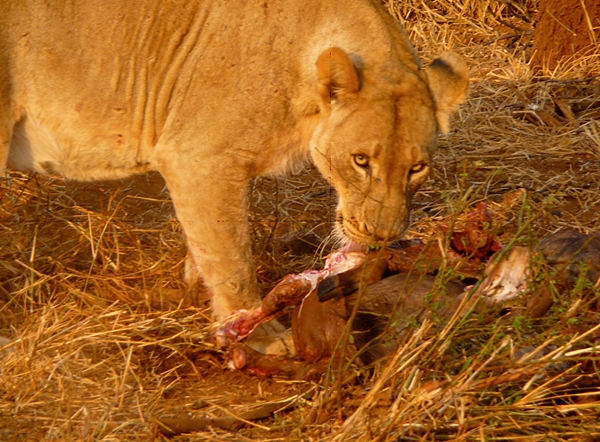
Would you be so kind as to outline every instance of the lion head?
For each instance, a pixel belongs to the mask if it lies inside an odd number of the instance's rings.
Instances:
[[[449,116],[465,98],[468,84],[467,66],[460,57],[450,52],[444,53],[425,69],[390,69],[381,76],[375,76],[366,69],[359,71],[347,53],[338,48],[329,48],[319,58],[317,64],[321,102],[321,122],[311,141],[311,155],[317,167],[337,190],[339,199],[336,216],[337,229],[346,239],[363,244],[385,244],[398,238],[407,228],[412,197],[430,173],[432,156],[436,148],[438,133],[448,131]]]

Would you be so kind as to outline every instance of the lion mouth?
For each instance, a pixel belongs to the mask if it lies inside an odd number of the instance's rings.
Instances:
[[[336,217],[336,233],[343,239],[347,240],[348,242],[344,247],[344,251],[358,251],[358,246],[362,247],[362,252],[368,247],[383,247],[396,241],[401,236],[399,235],[386,239],[380,237],[372,234],[365,234],[361,232],[358,226],[350,220],[345,219],[341,214]],[[347,246],[349,250],[345,250]]]

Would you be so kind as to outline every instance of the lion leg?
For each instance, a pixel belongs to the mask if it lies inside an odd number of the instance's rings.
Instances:
[[[238,214],[230,213],[231,218],[219,218],[202,219],[205,223],[200,222],[200,218],[196,216],[196,223],[204,226],[202,234],[210,234],[210,239],[202,243],[202,237],[192,236],[189,229],[196,229],[196,224],[186,228],[187,223],[179,218],[186,232],[188,255],[186,259],[186,282],[195,281],[199,277],[210,292],[213,317],[217,322],[226,320],[233,313],[242,309],[249,310],[261,304],[256,278],[248,233],[244,194],[244,210]],[[295,355],[292,335],[275,319],[260,325],[245,341],[246,345],[261,353],[283,355]],[[218,345],[225,346],[229,341],[221,335],[221,330],[217,329],[215,336]],[[227,197],[227,210],[231,210],[232,201]],[[228,196],[234,194],[235,189],[229,189]],[[178,218],[180,211],[175,202]]]
[[[202,167],[191,171],[189,164],[198,165],[192,160],[183,165],[169,157],[169,161],[159,161],[159,169],[166,181],[179,219],[185,232],[188,254],[186,261],[186,282],[192,283],[200,278],[209,291],[211,298],[212,314],[215,321],[222,321],[238,310],[255,308],[261,303],[252,256],[246,209],[247,203],[247,182],[234,174],[235,166],[227,167],[222,163],[211,165],[209,160],[202,161]],[[261,325],[247,340],[247,344],[262,352],[285,354],[290,352],[290,333],[279,336],[286,329],[275,320]],[[217,330],[217,343],[222,343]]]
[[[224,167],[209,168],[210,172],[202,172],[207,169],[205,164],[193,173],[187,172],[185,164],[178,168],[176,162],[168,161],[160,170],[168,185],[178,218],[184,230],[188,251],[188,257],[186,263],[186,282],[191,283],[200,278],[211,294],[212,313],[215,320],[223,320],[237,310],[253,308],[260,304],[260,300],[251,251],[246,214],[246,197],[247,187],[246,182],[216,173]]]

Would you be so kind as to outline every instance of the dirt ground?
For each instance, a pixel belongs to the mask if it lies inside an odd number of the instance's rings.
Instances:
[[[595,49],[593,42],[597,41],[600,34],[597,24],[600,19],[600,5],[596,2],[541,0],[539,8],[538,22],[536,26],[533,49],[534,54],[532,62],[533,65],[545,65],[552,69],[556,68],[556,61],[564,57],[572,57],[574,53],[586,53]]]
[[[160,417],[227,418],[272,402],[291,401],[287,410],[225,429],[215,425],[168,439],[178,441],[237,440],[600,440],[600,380],[594,348],[599,338],[598,288],[563,293],[545,320],[504,322],[501,317],[468,319],[430,339],[426,322],[404,341],[396,355],[371,369],[348,368],[344,373],[310,381],[273,378],[263,379],[227,369],[227,357],[212,344],[208,304],[200,292],[187,290],[182,281],[184,250],[181,232],[161,176],[150,174],[113,182],[80,183],[39,175],[26,175],[10,170],[0,182],[0,339],[0,396],[0,441],[79,440],[126,441],[167,440],[158,430]],[[503,242],[535,245],[544,235],[566,227],[585,232],[600,231],[600,61],[597,55],[534,78],[528,67],[533,23],[520,23],[522,34],[509,25],[521,17],[505,5],[433,2],[387,2],[387,6],[406,26],[424,60],[430,60],[440,49],[453,48],[468,60],[472,81],[469,99],[455,118],[452,133],[441,137],[434,173],[415,198],[409,237],[432,238],[437,224],[484,200],[495,213],[494,223]],[[265,292],[286,274],[318,266],[336,243],[330,237],[336,194],[309,164],[303,171],[280,178],[258,178],[250,189],[251,223],[259,280]],[[528,346],[551,348],[553,352],[543,365],[514,363],[515,351]],[[533,17],[537,3],[522,1],[513,3]]]

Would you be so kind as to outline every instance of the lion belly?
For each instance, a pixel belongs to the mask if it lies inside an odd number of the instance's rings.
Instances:
[[[142,173],[152,169],[149,162],[139,161],[136,157],[136,151],[127,145],[123,135],[119,133],[110,134],[92,139],[83,127],[81,132],[84,136],[67,136],[56,132],[29,116],[15,125],[8,155],[8,165],[18,170],[60,175],[66,178],[85,181],[103,179],[116,179],[126,177],[136,173]]]

